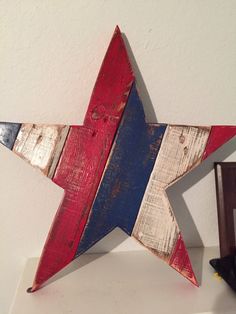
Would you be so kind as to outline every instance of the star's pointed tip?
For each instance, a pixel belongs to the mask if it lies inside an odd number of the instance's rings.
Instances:
[[[117,34],[121,34],[121,31],[118,25],[116,25],[115,30],[116,35]]]
[[[38,290],[39,290],[40,286],[39,284],[35,283],[34,282],[33,286],[27,289],[27,293],[32,293]]]
[[[192,267],[191,261],[183,239],[181,234],[180,232],[178,239],[171,257],[170,264],[170,266],[180,273],[194,285],[198,287],[199,287],[199,284]]]
[[[200,285],[196,280],[195,286],[198,288],[200,287]]]
[[[200,287],[200,285],[195,275],[193,273],[193,277],[192,278],[188,278],[192,284],[196,286],[196,287]]]

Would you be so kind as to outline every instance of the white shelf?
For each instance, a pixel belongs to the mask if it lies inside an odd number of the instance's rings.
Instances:
[[[141,251],[100,254],[88,254],[75,261],[49,284],[34,294],[27,294],[26,289],[31,285],[38,259],[29,259],[17,291],[11,314],[89,314],[93,313],[98,314],[147,314],[151,313],[160,314],[191,314],[204,313],[231,314],[236,313],[236,296],[225,283],[214,275],[214,271],[208,263],[211,258],[217,257],[219,249],[213,248],[205,249],[191,249],[190,253],[193,263],[197,268],[197,274],[202,276],[200,288],[195,287],[160,260],[146,251]]]

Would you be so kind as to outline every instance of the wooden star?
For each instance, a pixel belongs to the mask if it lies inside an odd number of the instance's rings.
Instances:
[[[0,123],[0,142],[33,166],[38,168],[54,182],[65,190],[64,197],[56,214],[42,253],[33,285],[29,292],[36,291],[49,279],[77,257],[86,251],[115,228],[119,227],[125,232],[162,259],[194,284],[198,285],[181,232],[167,197],[166,189],[192,170],[208,157],[214,151],[236,135],[236,126],[215,126],[209,127],[160,124],[150,124],[146,122],[142,104],[138,94],[132,69],[121,33],[117,27],[110,43],[99,73],[90,101],[83,126],[45,125]]]

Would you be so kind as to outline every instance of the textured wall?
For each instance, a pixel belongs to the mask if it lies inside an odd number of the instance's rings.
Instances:
[[[236,124],[236,58],[236,1],[201,1],[181,0],[171,1],[145,0],[108,1],[64,0],[59,1],[3,0],[0,3],[0,102],[0,121],[10,121],[76,124],[82,122],[96,76],[116,23],[127,37],[135,59],[135,71],[137,75],[137,82],[149,121],[156,121],[155,113],[159,122],[195,124]],[[10,303],[25,259],[30,256],[39,254],[52,218],[59,203],[63,192],[22,161],[5,149],[0,147],[0,262],[1,268],[0,283],[0,305],[1,313],[5,314]],[[235,139],[222,151],[216,154],[204,165],[171,189],[172,204],[181,220],[182,227],[189,245],[216,245],[218,241],[214,181],[212,161],[222,159],[235,160]],[[125,239],[121,233],[117,232],[96,249],[105,250],[112,248]],[[122,243],[121,249],[137,249],[133,241]]]

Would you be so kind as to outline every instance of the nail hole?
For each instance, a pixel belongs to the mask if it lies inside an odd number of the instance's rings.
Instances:
[[[182,144],[183,144],[185,140],[185,137],[182,133],[179,138],[179,142]]]
[[[95,107],[92,112],[92,119],[97,120],[98,120],[104,117],[105,113],[106,109],[105,111],[105,106],[101,105],[99,105]]]
[[[43,136],[41,135],[40,134],[37,140],[37,144],[41,143],[43,139]]]
[[[101,117],[99,115],[95,110],[92,114],[92,119],[97,120]]]

